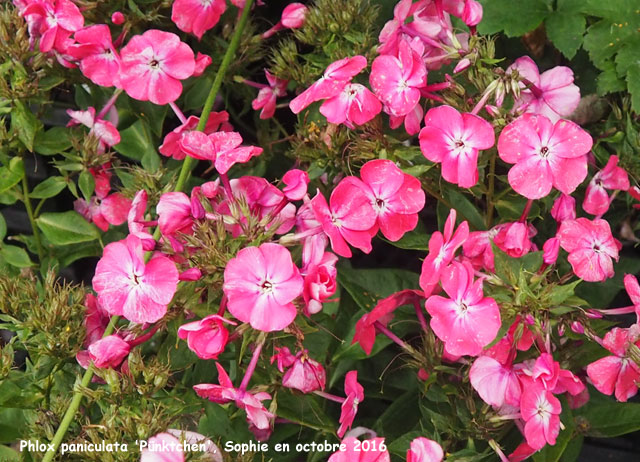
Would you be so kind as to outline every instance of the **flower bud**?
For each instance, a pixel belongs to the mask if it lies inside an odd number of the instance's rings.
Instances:
[[[125,16],[119,11],[117,11],[112,14],[111,19],[112,23],[115,25],[120,25],[124,23],[125,21]]]

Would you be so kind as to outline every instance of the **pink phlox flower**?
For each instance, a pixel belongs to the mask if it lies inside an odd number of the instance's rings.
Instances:
[[[125,21],[126,19],[123,13],[119,11],[117,11],[112,14],[111,19],[111,20],[114,25],[122,25]]]
[[[97,368],[117,368],[128,355],[131,348],[129,344],[117,335],[110,335],[100,339],[89,345],[88,350],[89,357]]]
[[[569,195],[565,194],[561,194],[554,202],[550,213],[555,220],[559,223],[565,220],[574,220],[576,217],[576,205],[575,198]]]
[[[283,377],[282,381],[282,385],[287,388],[296,389],[304,393],[310,393],[317,390],[324,390],[326,383],[326,374],[322,365],[308,356],[308,350],[302,350],[297,353],[294,358]]]
[[[108,195],[111,190],[110,182],[112,175],[111,168],[111,164],[112,163],[108,162],[98,167],[92,167],[88,169],[89,173],[94,177],[95,187],[94,191],[96,196],[100,199],[104,199]]]
[[[184,136],[195,129],[199,123],[199,118],[195,116],[190,116],[186,121],[171,132],[165,136],[163,143],[159,148],[159,152],[166,156],[170,156],[177,160],[183,160],[187,154],[181,146],[181,141]],[[226,111],[212,112],[207,120],[203,134],[210,134],[219,131],[233,131],[232,126],[228,123],[229,115]]]
[[[206,69],[212,62],[212,58],[208,55],[204,54],[198,51],[195,58],[195,67],[192,77],[198,77],[202,75]]]
[[[487,231],[478,231],[470,232],[467,239],[463,243],[463,255],[466,260],[470,262],[475,269],[485,269],[491,273],[495,272],[493,249],[491,243],[500,230],[500,224]]]
[[[337,432],[338,437],[342,438],[347,430],[350,429],[356,416],[359,404],[364,400],[364,389],[357,381],[357,370],[347,372],[345,379],[345,384],[344,386],[346,398],[341,407],[341,414],[339,420],[340,426]]]
[[[443,10],[463,20],[464,23],[468,26],[476,26],[482,20],[483,12],[482,4],[475,0],[443,0]]]
[[[315,82],[308,88],[290,102],[289,108],[296,114],[300,112],[315,101],[331,98],[339,94],[355,75],[361,72],[367,65],[367,61],[364,56],[356,55],[358,56],[344,58],[329,65],[320,79]]]
[[[469,372],[469,378],[472,386],[486,403],[499,408],[506,404],[513,406],[519,406],[522,389],[518,376],[511,364],[483,354],[475,360]]]
[[[370,198],[373,208],[377,214],[377,222],[383,235],[391,241],[397,241],[408,231],[414,230],[418,222],[418,214],[425,205],[425,194],[421,187],[420,181],[414,177],[401,171],[392,161],[384,159],[368,161],[361,169],[360,173],[362,180],[370,189]]]
[[[627,172],[622,168],[617,166],[618,162],[618,156],[612,155],[609,159],[605,167],[594,175],[587,187],[584,200],[582,206],[586,212],[593,215],[600,216],[607,212],[612,199],[608,195],[607,190],[621,190],[625,191],[630,188],[630,184]]]
[[[484,297],[482,287],[482,279],[473,280],[474,270],[469,263],[453,262],[442,275],[441,283],[444,290],[450,298],[435,295],[428,298],[425,306],[431,317],[430,325],[436,335],[445,345],[445,351],[453,355],[478,355],[484,347],[493,341],[501,325],[500,310],[494,299],[489,297]]]
[[[273,414],[266,410],[261,401],[271,399],[270,394],[263,392],[251,393],[247,391],[234,388],[230,379],[223,367],[218,363],[216,363],[219,385],[213,384],[198,384],[193,387],[197,394],[201,397],[219,404],[225,404],[230,402],[234,402],[238,408],[245,410],[248,423],[260,430],[268,430],[271,426],[271,422],[275,417]]]
[[[589,282],[602,281],[614,275],[612,258],[618,261],[618,252],[621,247],[620,242],[612,236],[608,222],[601,219],[589,220],[585,218],[579,218],[575,220],[563,221],[557,234],[561,247],[569,253],[568,260],[575,274],[582,279]]]
[[[336,451],[329,457],[328,462],[390,462],[390,456],[387,449],[383,450],[380,449],[385,439],[380,437],[371,438],[362,442],[353,436],[347,436],[341,443],[345,449]],[[364,446],[370,448],[369,450],[363,450]]]
[[[304,313],[308,316],[317,313],[322,310],[322,304],[335,294],[337,287],[337,273],[336,264],[339,258],[330,252],[325,252],[320,261],[316,264],[308,266],[304,275],[304,287],[303,296],[305,303]]]
[[[469,227],[467,221],[463,221],[458,228],[454,231],[456,220],[456,210],[452,208],[444,225],[444,234],[436,230],[431,236],[429,242],[429,253],[423,262],[420,278],[420,286],[428,297],[440,280],[443,269],[453,260],[456,250],[463,245],[469,235]]]
[[[537,452],[537,449],[534,449],[528,445],[525,441],[520,444],[508,457],[508,462],[521,462],[527,459]]]
[[[135,195],[131,205],[127,218],[129,233],[141,239],[143,250],[148,251],[155,249],[156,242],[152,235],[147,230],[148,227],[157,225],[157,222],[148,222],[143,219],[146,212],[148,194],[145,190],[140,190]]]
[[[296,356],[292,354],[288,347],[284,346],[285,347],[275,347],[276,354],[270,358],[270,363],[272,364],[276,362],[278,370],[283,374],[285,369],[290,367],[294,364],[296,360]]]
[[[307,187],[310,180],[307,172],[297,169],[291,169],[285,173],[282,179],[283,183],[286,185],[282,191],[289,200],[293,201],[303,199],[307,193]]]
[[[532,385],[523,388],[520,407],[522,417],[525,422],[524,433],[527,444],[533,449],[538,450],[542,448],[547,444],[554,445],[560,430],[560,422],[559,415],[562,411],[560,401],[548,390],[540,386]]]
[[[36,35],[40,40],[40,51],[46,53],[54,49],[62,52],[66,51],[68,44],[67,39],[75,32],[81,29],[84,24],[84,18],[79,9],[74,3],[69,0],[47,0],[45,1],[37,1],[31,2],[21,11],[21,15],[26,19],[30,26],[29,30],[32,35]]]
[[[535,244],[530,240],[538,233],[531,223],[514,222],[499,225],[499,229],[493,240],[498,248],[513,258],[519,258],[535,249]]]
[[[269,30],[262,34],[261,38],[265,39],[270,37],[283,28],[294,29],[302,27],[304,24],[308,10],[307,6],[301,3],[294,2],[287,5],[283,10],[280,21]]]
[[[382,104],[374,94],[367,88],[363,85],[356,83],[347,83],[339,94],[328,99],[320,106],[319,112],[326,117],[328,122],[336,124],[344,123],[348,127],[352,129],[356,126],[363,125],[373,119],[382,109]]]
[[[141,452],[140,462],[185,462],[185,457],[180,440],[170,433],[159,433],[147,440],[147,446]]]
[[[131,38],[129,42],[121,50],[121,64],[120,84],[130,97],[144,101],[150,101],[155,104],[162,105],[175,101],[182,92],[182,85],[180,81],[191,77],[195,69],[195,59],[193,51],[186,43],[181,42],[179,37],[172,33],[152,29]]]
[[[210,30],[218,23],[221,16],[226,10],[226,0],[174,0],[172,8],[171,19],[181,31],[188,33],[192,33],[200,40],[206,31]]]
[[[640,285],[636,277],[630,274],[626,274],[623,280],[625,289],[635,308],[635,312],[637,317],[637,323],[640,323]]]
[[[246,163],[253,157],[259,155],[263,152],[263,148],[252,146],[240,146],[243,140],[240,134],[236,132],[225,131],[215,132],[208,135],[202,132],[196,131],[191,131],[184,134],[180,140],[180,147],[183,152],[192,157],[202,160],[208,160],[214,163],[216,170],[221,174],[226,174],[233,165],[237,163]]]
[[[142,242],[138,237],[129,235],[126,239],[108,244],[104,249],[102,258],[98,262],[93,280],[93,287],[98,295],[98,301],[106,311],[113,315],[123,316],[130,321],[136,323],[154,323],[164,316],[177,288],[178,278],[178,271],[174,263],[169,258],[157,253],[149,262],[145,264]]]
[[[158,224],[163,236],[169,240],[173,248],[178,252],[183,250],[183,246],[179,238],[179,234],[185,234],[189,235],[193,234],[193,226],[195,222],[195,213],[199,209],[193,205],[200,205],[198,202],[191,199],[185,193],[179,192],[167,192],[161,196],[156,208],[158,216]]]
[[[566,120],[559,120],[555,124],[543,115],[525,114],[506,126],[501,133],[498,142],[498,150],[501,160],[514,165],[508,172],[508,181],[515,191],[529,199],[538,199],[547,196],[553,187],[570,195],[587,176],[587,154],[592,147],[593,141],[590,135],[576,124]]]
[[[228,332],[224,325],[225,324],[237,325],[235,322],[226,319],[218,315],[210,315],[198,321],[188,323],[179,327],[178,332],[178,337],[187,341],[189,347],[200,359],[217,359],[219,354],[223,352],[228,340]]]
[[[413,135],[418,134],[421,128],[420,126],[424,115],[424,111],[421,104],[418,102],[405,116],[394,116],[392,114],[389,118],[390,122],[390,128],[395,129],[404,123],[404,128],[408,135]]]
[[[79,67],[83,74],[94,83],[106,87],[119,86],[118,79],[120,68],[120,58],[113,44],[110,30],[106,23],[90,26],[78,31],[74,35],[75,43],[67,49],[67,53],[77,60],[79,60]]]
[[[406,462],[441,462],[445,456],[442,447],[437,442],[424,437],[418,437],[411,440],[410,447],[407,452]]]
[[[90,129],[89,134],[95,136],[99,142],[99,152],[104,152],[106,147],[110,147],[120,143],[121,138],[119,132],[111,122],[103,119],[96,118],[95,110],[93,107],[89,107],[86,111],[79,111],[67,110],[67,114],[71,117],[71,121],[66,126],[72,126],[82,124]]]
[[[281,79],[273,75],[267,70],[265,68],[265,75],[269,85],[255,84],[260,87],[258,95],[252,102],[252,108],[255,110],[262,109],[260,113],[260,119],[266,119],[271,118],[275,112],[277,98],[286,95],[286,89],[288,84],[288,80]]]
[[[87,347],[98,340],[102,338],[110,319],[109,313],[104,310],[93,294],[89,293],[85,297],[84,303],[87,309],[85,315],[84,324],[86,331],[86,336],[82,346]]]
[[[421,130],[419,135],[421,151],[426,158],[433,162],[442,163],[442,175],[445,180],[464,188],[469,188],[475,185],[478,180],[477,160],[479,151],[491,148],[495,142],[495,135],[491,124],[478,116],[468,113],[461,114],[455,109],[449,106],[439,106],[428,111],[425,117],[425,127]]]
[[[419,101],[421,94],[420,89],[426,86],[427,80],[427,71],[421,56],[413,49],[408,41],[401,39],[398,50],[398,55],[382,55],[373,60],[370,77],[370,84],[375,94],[384,105],[385,112],[395,116],[403,116],[411,112]]]
[[[107,231],[110,225],[118,226],[124,223],[127,219],[131,206],[131,200],[120,193],[113,193],[101,200],[95,196],[88,202],[83,199],[77,199],[74,203],[74,210],[82,215],[87,221],[92,222],[103,231]]]
[[[602,345],[613,354],[600,359],[588,365],[586,369],[588,377],[596,389],[602,393],[608,395],[614,394],[618,401],[625,402],[637,393],[640,382],[640,368],[633,359],[628,357],[628,351],[632,344],[640,348],[640,340],[635,336],[629,334],[631,330],[615,327],[605,335]]]
[[[528,320],[527,317],[523,318],[519,315],[517,315],[513,323],[510,327],[507,333],[507,337],[510,343],[514,345],[517,350],[522,351],[528,351],[534,343],[536,339],[536,336],[529,326],[535,321],[532,319]]]
[[[377,214],[372,205],[368,194],[369,187],[356,177],[345,177],[333,190],[328,204],[323,195],[318,191],[315,197],[310,201],[317,220],[321,225],[324,232],[329,237],[333,251],[343,257],[350,258],[352,253],[348,243],[368,254],[372,250],[371,241],[378,231],[377,220]]]
[[[573,71],[569,68],[564,66],[557,66],[540,74],[537,66],[533,60],[527,56],[519,57],[507,70],[507,74],[516,69],[520,76],[524,77],[528,82],[520,82],[521,89],[520,96],[514,103],[514,110],[543,115],[554,123],[561,119],[570,116],[577,107],[580,101],[580,89],[573,83],[574,79]]]
[[[240,250],[236,256],[228,262],[224,272],[224,281],[223,290],[228,299],[228,309],[230,313],[242,322],[249,322],[253,328],[267,332],[282,330],[293,321],[297,313],[296,306],[291,302],[303,293],[303,279],[294,263],[288,250],[279,244],[271,243],[265,243],[258,247],[247,247]]]
[[[392,318],[394,310],[401,306],[412,303],[418,303],[424,299],[424,294],[422,291],[407,289],[395,293],[379,301],[373,309],[357,321],[352,344],[359,343],[364,352],[368,355],[371,354],[375,341],[376,334],[375,323],[380,322],[385,328]]]

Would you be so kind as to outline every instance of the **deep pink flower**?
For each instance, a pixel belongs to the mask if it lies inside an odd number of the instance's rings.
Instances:
[[[328,462],[390,462],[390,456],[387,449],[381,451],[380,447],[384,442],[384,438],[378,437],[363,441],[361,441],[351,435],[343,440],[340,444],[344,446],[345,450],[339,450],[335,452],[329,457]],[[364,448],[370,448],[366,451]]]
[[[228,298],[228,308],[230,313],[241,321],[250,323],[253,328],[268,332],[283,329],[293,321],[296,315],[296,308],[291,302],[303,292],[303,281],[298,269],[292,261],[289,251],[283,246],[273,243],[266,243],[258,247],[247,247],[240,250],[236,256],[228,262],[224,272],[224,292]]]
[[[348,127],[353,129],[356,125],[362,125],[368,122],[376,116],[382,109],[382,104],[374,94],[369,89],[362,85],[357,83],[348,83],[339,94],[328,99],[321,105],[319,111],[326,117],[328,122],[336,124],[344,123]]]
[[[533,225],[520,222],[514,222],[499,225],[499,229],[493,241],[499,249],[514,258],[520,258],[536,247],[532,242],[531,239],[537,232]]]
[[[397,241],[408,231],[413,230],[418,222],[418,214],[425,205],[425,194],[421,188],[420,181],[414,177],[401,171],[392,161],[383,159],[368,161],[361,169],[360,174],[363,181],[372,190],[370,195],[373,208],[377,214],[377,222],[384,236],[391,241]]]
[[[265,74],[269,85],[265,85],[261,87],[257,96],[252,102],[252,108],[255,110],[261,109],[260,118],[265,119],[271,118],[275,112],[277,98],[286,95],[286,89],[288,84],[288,80],[281,79],[273,75],[267,70],[265,68]]]
[[[263,39],[270,37],[278,31],[284,28],[294,29],[303,27],[308,9],[304,4],[295,2],[287,5],[283,10],[281,20],[269,30],[262,34]]]
[[[455,209],[451,209],[444,227],[444,234],[438,231],[434,232],[431,236],[429,242],[429,253],[423,262],[419,283],[426,296],[429,296],[440,280],[443,269],[452,261],[456,251],[465,242],[469,235],[469,227],[467,222],[463,221],[454,234],[454,229],[456,221],[456,213]]]
[[[198,77],[202,75],[206,69],[212,62],[212,58],[209,56],[198,51],[195,60],[195,68],[193,73],[193,77]]]
[[[158,203],[156,209],[158,216],[158,224],[163,235],[166,236],[175,235],[176,233],[191,234],[194,221],[192,214],[191,200],[187,195],[181,192],[169,192],[161,195]]]
[[[411,441],[409,450],[407,451],[406,462],[441,462],[444,457],[444,453],[442,447],[436,442],[424,437],[417,437]]]
[[[177,160],[185,159],[186,153],[181,146],[181,141],[185,134],[196,129],[200,118],[194,116],[190,116],[187,121],[176,128],[171,132],[165,136],[163,143],[159,148],[159,152],[166,156],[170,156]],[[203,133],[210,134],[219,131],[230,131],[234,128],[228,123],[229,115],[225,110],[220,112],[212,112],[208,119]]]
[[[580,102],[580,90],[573,82],[574,78],[572,69],[564,66],[557,66],[541,74],[535,62],[529,56],[523,56],[515,61],[507,70],[507,72],[516,69],[520,75],[529,81],[520,83],[521,88],[520,97],[514,104],[514,109],[542,115],[550,119],[553,123],[572,114]]]
[[[110,147],[120,143],[121,138],[119,132],[111,122],[103,119],[96,118],[95,109],[96,108],[90,107],[84,111],[79,111],[67,110],[67,114],[71,117],[71,121],[66,126],[72,126],[82,124],[90,129],[89,134],[95,136],[99,141],[99,151],[104,152],[106,146]]]
[[[85,296],[84,303],[87,309],[85,315],[84,324],[86,331],[86,336],[82,346],[87,347],[103,337],[104,332],[109,322],[110,317],[108,312],[103,309],[93,294],[89,293]]]
[[[631,336],[629,330],[615,327],[605,335],[602,345],[613,354],[598,360],[588,365],[586,369],[588,376],[595,388],[603,394],[610,395],[615,392],[615,396],[618,401],[625,402],[637,393],[640,380],[640,368],[633,359],[628,357],[628,349],[633,343],[640,348],[640,341]]]
[[[587,176],[587,155],[593,144],[591,136],[576,124],[566,120],[560,120],[554,124],[547,118],[541,115],[525,114],[506,126],[501,133],[498,142],[498,150],[501,160],[514,165],[508,173],[508,181],[515,191],[529,199],[538,199],[547,196],[553,187],[566,194],[571,194]]]
[[[493,341],[501,325],[500,311],[498,306],[493,298],[483,296],[482,279],[473,281],[474,270],[468,262],[463,263],[453,262],[443,274],[441,283],[444,290],[450,298],[446,298],[436,295],[429,297],[426,302],[425,307],[432,317],[430,323],[434,333],[445,343],[445,351],[452,355],[478,355],[484,347]]]
[[[421,96],[420,89],[426,86],[427,71],[421,57],[406,40],[400,40],[397,57],[392,55],[382,55],[373,60],[370,77],[370,84],[377,97],[381,100],[385,107],[385,111],[394,116],[402,116],[407,114],[415,107]]]
[[[347,243],[348,243],[368,254],[372,249],[371,240],[377,232],[377,214],[372,205],[369,197],[368,186],[355,177],[345,177],[334,189],[331,194],[329,204],[319,191],[311,202],[316,218],[329,238],[334,252],[343,257],[350,258],[352,253]]]
[[[491,148],[495,142],[495,135],[491,124],[478,116],[468,113],[461,114],[455,109],[449,106],[439,106],[428,111],[425,117],[425,126],[419,133],[420,147],[423,154],[429,161],[442,163],[442,175],[445,180],[464,188],[470,188],[478,182],[477,160],[479,151]]]
[[[117,11],[112,14],[111,19],[112,23],[115,25],[120,25],[124,23],[125,22],[125,18],[122,12],[118,11]]]
[[[638,321],[636,322],[640,323],[640,285],[636,277],[630,274],[626,274],[623,279],[625,288],[628,295],[632,302],[635,307],[635,312],[637,316]]]
[[[109,335],[91,344],[88,348],[89,357],[97,368],[115,368],[119,366],[130,351],[130,345],[125,341],[116,335]]]
[[[282,179],[286,186],[282,189],[287,199],[293,201],[302,199],[307,193],[307,186],[310,180],[307,172],[297,169],[292,169],[286,172]]]
[[[79,67],[83,74],[95,84],[107,87],[118,86],[118,77],[120,69],[120,58],[113,44],[109,27],[105,24],[99,24],[90,26],[76,32],[74,36],[76,43],[68,48],[65,52],[79,61]]]
[[[310,393],[316,390],[324,390],[326,383],[326,374],[323,366],[319,363],[308,356],[308,351],[304,350],[300,351],[294,356],[289,352],[288,348],[284,347],[282,353],[271,358],[271,362],[278,358],[278,367],[282,372],[285,367],[289,368],[282,378],[282,385],[285,387],[299,390],[303,393]]]
[[[98,301],[106,311],[113,315],[123,316],[130,321],[137,323],[152,323],[157,321],[165,315],[167,307],[176,291],[178,280],[178,272],[173,262],[168,258],[162,255],[156,255],[148,263],[144,263],[144,254],[141,240],[134,236],[130,235],[124,240],[111,243],[104,248],[103,255],[97,265],[93,282],[93,287],[98,295]]]
[[[172,7],[171,19],[182,32],[192,33],[200,40],[205,32],[215,26],[226,9],[226,0],[175,0]]]
[[[304,288],[303,295],[306,305],[304,311],[306,315],[315,314],[322,310],[322,304],[334,294],[337,288],[337,271],[335,266],[338,260],[337,256],[329,252],[325,252],[322,258],[317,264],[313,264],[307,267],[304,277]]]
[[[443,0],[443,7],[445,11],[463,20],[464,23],[469,26],[476,26],[482,20],[483,12],[482,4],[475,0]]]
[[[72,33],[81,29],[84,24],[84,19],[78,7],[72,2],[68,0],[48,0],[46,1],[39,1],[30,3],[21,13],[29,23],[34,24],[29,29],[32,34],[35,33],[40,37],[40,51],[44,53],[48,52],[55,48],[58,51],[65,51],[66,47],[65,43]]]
[[[557,260],[560,246],[560,242],[558,238],[554,237],[549,239],[544,243],[543,248],[543,262],[548,265],[554,264]]]
[[[156,242],[152,235],[147,230],[148,227],[156,224],[153,222],[148,222],[144,221],[144,216],[146,212],[147,202],[148,196],[146,190],[140,190],[135,195],[131,205],[127,218],[129,233],[139,238],[142,242],[142,246],[145,251],[153,250],[155,248]]]
[[[89,173],[93,176],[95,184],[95,195],[100,199],[104,199],[109,193],[111,189],[110,180],[112,176],[112,172],[110,170],[112,163],[108,162],[98,167],[93,167],[88,169]]]
[[[308,88],[290,102],[289,108],[296,114],[311,104],[316,101],[333,97],[339,94],[351,79],[367,66],[367,61],[365,57],[359,55],[357,56],[344,58],[329,65],[320,79],[315,82]]]
[[[223,352],[227,342],[228,336],[228,332],[224,325],[226,323],[236,325],[236,323],[217,315],[210,315],[200,320],[185,324],[179,327],[178,332],[178,337],[184,340],[187,340],[189,348],[201,359],[217,359],[218,355]]]
[[[560,430],[560,422],[559,415],[562,409],[559,400],[549,391],[542,387],[533,385],[524,387],[521,399],[520,409],[523,420],[526,422],[524,432],[527,444],[533,449],[539,450],[547,444],[554,445]]]
[[[579,218],[575,220],[563,221],[557,234],[561,247],[569,253],[568,260],[577,276],[589,282],[602,281],[614,275],[612,258],[618,261],[618,251],[621,245],[612,235],[608,222],[601,219],[589,220],[585,218]]]
[[[185,457],[183,452],[181,449],[181,443],[179,439],[168,433],[160,433],[148,439],[147,443],[148,447],[142,449],[140,462],[185,462]]]
[[[208,399],[213,402],[223,404],[234,402],[238,408],[245,410],[248,423],[255,429],[265,431],[271,429],[271,424],[275,416],[267,410],[261,402],[272,398],[269,394],[265,392],[250,393],[250,392],[234,388],[230,379],[223,367],[218,363],[216,363],[219,385],[211,384],[198,384],[193,387],[197,394],[201,397]]]
[[[107,231],[110,224],[117,226],[122,224],[126,221],[131,205],[131,200],[127,198],[120,193],[114,193],[101,200],[94,196],[89,203],[83,199],[77,199],[74,203],[74,210],[81,214],[88,221],[92,222],[103,231]]]
[[[576,204],[575,200],[572,196],[565,194],[561,194],[554,202],[550,213],[555,220],[559,223],[565,220],[574,220],[576,217]]]
[[[337,433],[338,437],[342,438],[346,431],[351,428],[357,412],[359,403],[361,403],[364,399],[364,389],[357,381],[357,370],[347,372],[345,379],[345,390],[346,398],[341,407],[341,414],[339,420],[340,426]]]
[[[121,68],[120,83],[129,96],[135,99],[152,102],[159,105],[163,105],[176,100],[182,92],[182,85],[180,81],[192,76],[195,69],[195,62],[194,53],[188,45],[180,41],[179,37],[172,33],[152,29],[133,37],[121,51],[122,64]]]
[[[184,134],[180,141],[180,146],[183,152],[192,157],[202,160],[208,160],[214,163],[216,170],[221,174],[226,174],[231,167],[237,163],[246,163],[253,157],[259,155],[263,152],[263,148],[252,146],[240,146],[243,140],[240,134],[236,132],[225,131],[215,132],[208,135],[202,132],[196,131],[191,131]]]
[[[587,187],[584,200],[582,206],[585,211],[593,215],[600,216],[607,212],[611,201],[606,190],[629,190],[630,184],[627,173],[623,168],[617,166],[618,162],[618,156],[612,155],[603,169],[595,174]]]
[[[391,115],[389,118],[390,126],[394,130],[404,123],[404,128],[408,135],[414,135],[419,133],[424,111],[421,104],[418,102],[410,112],[403,116],[395,116]]]

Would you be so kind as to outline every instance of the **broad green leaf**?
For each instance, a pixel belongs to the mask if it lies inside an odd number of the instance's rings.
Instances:
[[[71,148],[72,144],[70,140],[70,130],[65,127],[54,127],[45,131],[39,131],[36,136],[34,142],[34,150],[41,155],[54,155],[65,151]]]
[[[634,432],[640,430],[640,404],[634,403],[622,403],[612,401],[608,402],[589,403],[582,408],[574,411],[577,416],[576,421],[580,427],[584,428],[587,436],[600,437],[614,437]]]
[[[94,240],[70,245],[60,246],[55,249],[55,256],[63,268],[68,266],[75,261],[82,258],[100,256],[102,252],[102,248],[98,242]]]
[[[85,200],[89,201],[94,192],[95,188],[95,180],[93,176],[90,172],[85,170],[80,175],[78,181],[78,185],[82,193]]]
[[[448,187],[444,192],[445,197],[457,211],[459,220],[467,220],[471,228],[477,230],[481,230],[485,229],[484,219],[473,203],[463,194],[456,190]]]
[[[569,59],[573,58],[578,50],[582,46],[583,37],[586,27],[586,20],[584,16],[575,13],[560,11],[552,13],[546,20],[545,24],[547,35],[556,48],[562,52]]]
[[[413,250],[420,250],[427,251],[428,249],[429,235],[426,230],[425,225],[421,222],[419,222],[415,229],[404,234],[402,238],[397,241],[391,241],[383,237],[382,237],[385,241],[394,246],[402,249]]]
[[[0,445],[0,459],[4,462],[19,462],[20,458],[20,454],[16,451],[8,446]]]
[[[409,271],[397,269],[353,269],[346,265],[341,265],[338,271],[338,280],[342,286],[346,289],[360,307],[368,311],[374,307],[378,300],[401,290],[418,288],[418,281],[419,275]]]
[[[619,77],[613,62],[608,61],[601,67],[603,68],[602,72],[598,75],[597,82],[597,91],[599,95],[603,96],[609,93],[624,91],[626,87],[624,80]]]
[[[120,133],[121,137],[121,142],[113,147],[120,154],[135,160],[140,161],[146,156],[157,155],[149,127],[144,121],[139,120]]]
[[[60,192],[66,188],[67,184],[64,178],[59,176],[54,176],[56,177],[51,177],[38,184],[31,192],[29,195],[31,198],[38,199],[45,199],[53,197],[60,193]]]
[[[36,219],[37,224],[47,239],[54,245],[67,245],[96,240],[100,237],[100,232],[94,225],[89,223],[80,215],[74,211],[59,213],[45,213]]]
[[[42,128],[42,124],[40,121],[22,101],[18,100],[14,102],[14,107],[11,112],[11,133],[17,134],[18,138],[29,151],[33,151],[35,137],[38,131]]]
[[[11,245],[3,245],[0,249],[0,256],[8,263],[15,267],[22,268],[33,266],[33,263],[30,259],[27,253],[23,248]]]
[[[537,28],[550,12],[548,4],[543,0],[530,0],[514,3],[513,0],[479,0],[483,7],[483,19],[478,26],[478,31],[482,34],[493,34],[504,30],[505,34],[510,37],[520,36]]]
[[[21,181],[25,173],[22,158],[18,157],[13,157],[10,161],[8,166],[0,167],[0,194],[12,188]]]
[[[626,79],[628,87],[629,92],[632,98],[632,110],[637,113],[640,113],[640,64],[636,63],[635,65],[629,68]]]

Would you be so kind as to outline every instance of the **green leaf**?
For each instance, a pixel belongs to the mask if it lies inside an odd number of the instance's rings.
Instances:
[[[56,177],[51,177],[38,184],[31,192],[29,195],[31,198],[38,199],[45,199],[53,197],[60,193],[60,192],[66,188],[67,184],[64,178],[59,176],[54,176]]]
[[[94,241],[85,242],[77,244],[57,247],[55,250],[55,255],[59,261],[61,267],[66,267],[78,259],[89,257],[96,257],[102,255],[102,248],[98,242],[94,240]]]
[[[614,63],[608,60],[603,66],[603,71],[598,75],[597,82],[597,91],[599,95],[603,96],[609,93],[624,91],[626,87],[624,80],[620,79],[616,70]]]
[[[36,219],[37,224],[47,239],[54,245],[65,245],[74,244],[82,242],[92,241],[100,237],[100,232],[95,226],[89,223],[80,215],[74,211],[59,213],[43,213],[40,217]]]
[[[121,137],[121,142],[113,147],[114,149],[121,154],[134,160],[140,161],[146,156],[150,156],[157,155],[149,127],[144,121],[139,120],[120,133]]]
[[[338,280],[342,286],[346,289],[360,307],[370,311],[379,299],[386,297],[401,290],[408,289],[412,289],[418,287],[418,283],[419,275],[409,271],[398,269],[353,269],[346,265],[340,265],[338,272]]]
[[[0,167],[0,194],[12,188],[21,181],[25,173],[24,169],[24,165],[21,157],[13,157],[10,161],[8,166]]]
[[[628,87],[629,92],[632,98],[632,110],[635,112],[640,114],[640,64],[637,63],[628,70],[626,79]]]
[[[472,229],[481,230],[485,229],[485,225],[483,217],[477,209],[465,195],[454,189],[448,189],[450,188],[444,190],[444,196],[453,206],[457,211],[459,220],[467,220]]]
[[[479,0],[483,7],[483,19],[478,26],[478,31],[482,34],[493,34],[504,30],[505,34],[510,37],[520,36],[537,28],[549,13],[549,7],[544,0],[530,0],[518,2],[517,5],[511,0]]]
[[[27,253],[23,248],[15,246],[9,245],[3,245],[0,251],[0,256],[8,263],[13,266],[20,268],[24,268],[28,267],[33,266],[33,262],[30,259]]]
[[[42,124],[38,119],[24,103],[20,101],[14,101],[14,107],[11,112],[11,133],[17,134],[18,138],[29,151],[33,151],[35,137],[38,131],[42,128]]]
[[[612,401],[608,402],[589,403],[582,408],[574,411],[577,416],[577,424],[586,430],[586,435],[596,437],[614,437],[626,434],[640,430],[640,404],[632,403],[620,403]]]
[[[19,462],[20,458],[20,454],[16,451],[8,446],[0,445],[0,459],[4,462]]]
[[[6,222],[1,212],[0,214],[0,241],[1,241],[6,237],[7,233],[7,227]]]
[[[413,250],[420,250],[427,251],[428,249],[429,235],[426,230],[425,225],[421,222],[419,222],[415,229],[404,234],[402,238],[397,241],[391,241],[383,237],[382,239],[394,246],[402,249]]]
[[[72,145],[70,138],[70,130],[65,127],[54,127],[45,131],[39,131],[36,136],[34,142],[34,150],[41,155],[54,155],[68,150]]]
[[[569,59],[573,58],[578,50],[582,46],[583,37],[586,27],[586,20],[584,16],[570,12],[556,11],[549,16],[545,21],[545,25],[548,37],[557,49],[563,53]]]
[[[95,188],[95,180],[93,176],[90,172],[85,170],[80,175],[78,181],[78,185],[82,193],[85,200],[89,201],[94,192]]]

